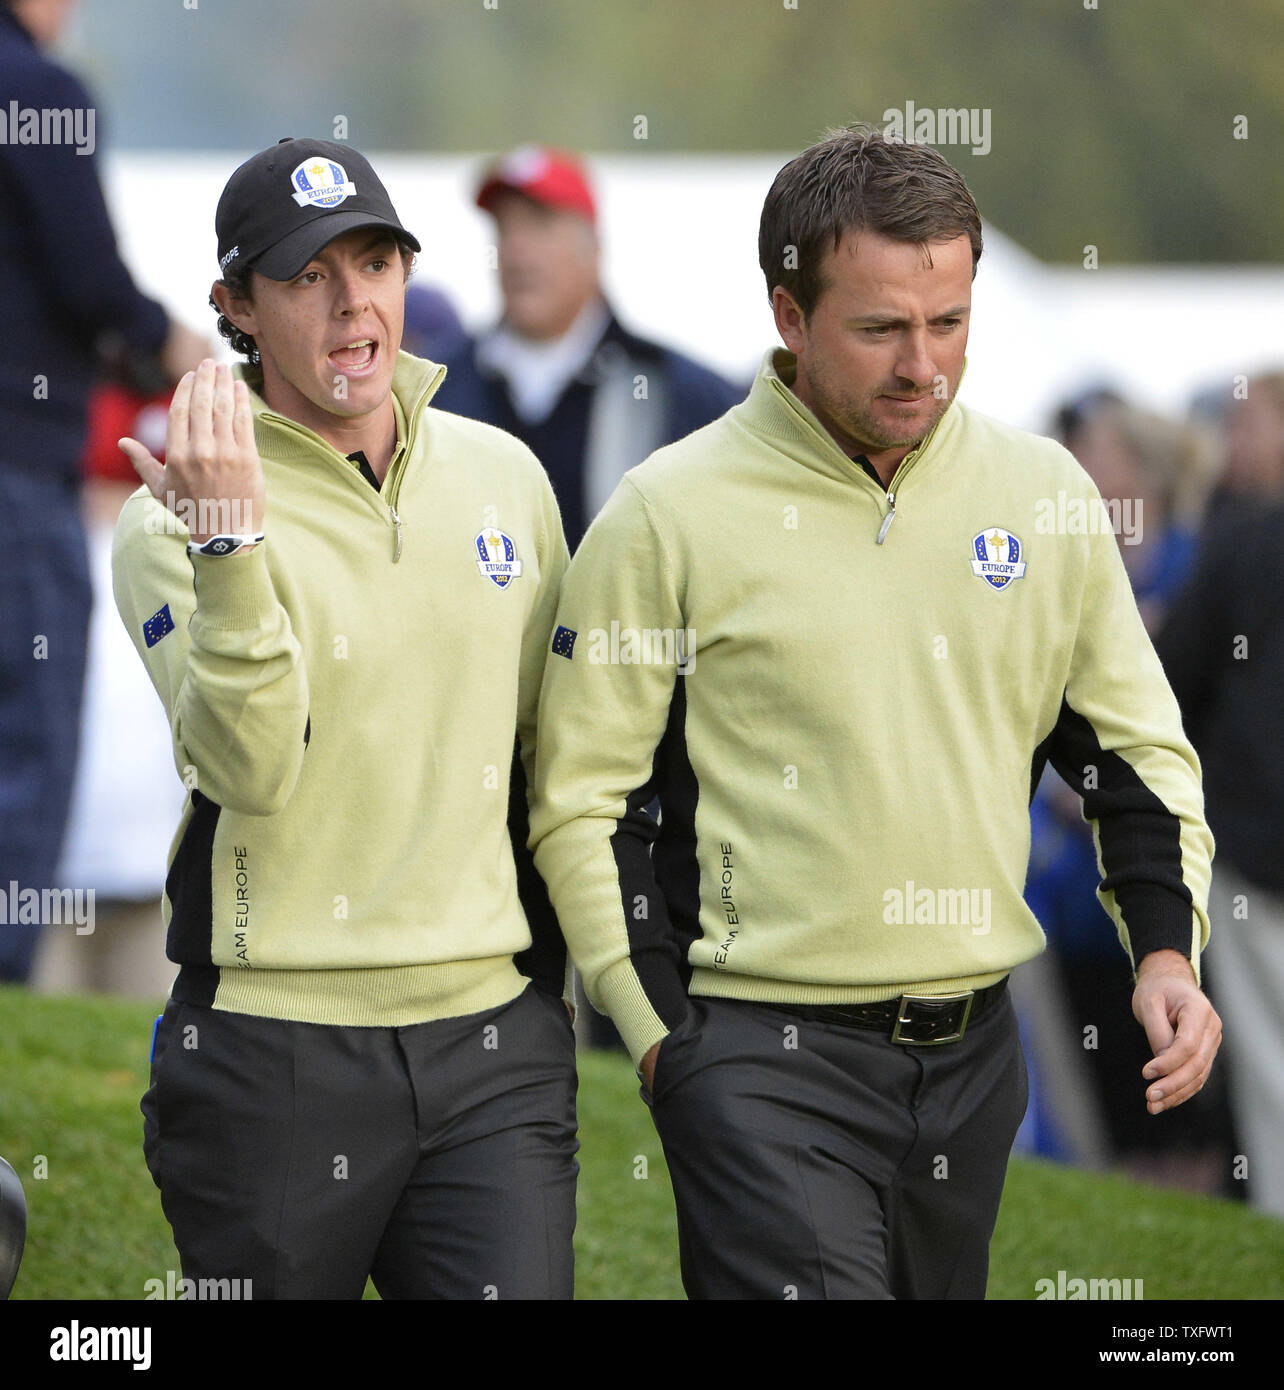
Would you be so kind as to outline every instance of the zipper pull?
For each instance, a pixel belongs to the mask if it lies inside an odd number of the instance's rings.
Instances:
[[[890,491],[887,495],[889,504],[889,508],[884,517],[877,535],[876,544],[882,545],[892,522],[896,516],[895,501],[895,493]]]
[[[389,509],[395,528],[395,549],[393,559],[394,564],[399,561],[402,551],[402,523],[395,508],[389,503]]]

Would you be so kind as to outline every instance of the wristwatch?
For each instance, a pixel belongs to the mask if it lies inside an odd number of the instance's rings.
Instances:
[[[252,535],[228,534],[215,535],[201,545],[189,540],[186,552],[190,555],[197,554],[205,556],[220,557],[235,554],[241,550],[263,542],[265,538],[264,532]]]

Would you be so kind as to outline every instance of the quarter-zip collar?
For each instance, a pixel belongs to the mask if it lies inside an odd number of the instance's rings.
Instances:
[[[408,452],[413,441],[419,413],[437,391],[445,378],[446,370],[444,366],[399,351],[392,381],[392,391],[406,422],[403,455]],[[310,454],[318,447],[350,468],[345,455],[309,428],[270,409],[262,397],[262,369],[242,362],[233,368],[234,376],[245,381],[250,390],[251,407],[257,428],[282,428],[281,445],[290,444],[282,452],[300,456]]]
[[[406,422],[403,409],[395,394],[391,398],[393,403],[395,420],[395,444],[384,479],[386,481],[402,455],[406,442]],[[377,492],[382,492],[384,483],[375,477],[367,456],[364,451],[358,450],[346,455],[348,461],[356,466],[363,479]]]
[[[818,418],[793,392],[797,361],[794,353],[775,347],[767,351],[747,399],[732,411],[744,427],[769,441],[775,449],[806,467],[856,486],[874,502],[879,520],[870,538],[882,545],[894,518],[898,515],[898,494],[907,476],[940,461],[961,420],[957,396],[922,442],[903,458],[886,490],[842,451]]]
[[[422,411],[445,379],[446,367],[400,351],[391,386],[394,402],[394,414],[398,414],[398,445],[380,493],[371,488],[344,454],[309,428],[270,409],[261,396],[262,368],[244,363],[236,365],[233,373],[248,385],[256,432],[271,431],[274,436],[272,454],[282,462],[313,462],[319,459],[341,470],[363,498],[365,505],[372,506],[394,533],[389,552],[394,563],[401,559],[403,521],[396,509],[407,460],[413,455],[415,439]]]

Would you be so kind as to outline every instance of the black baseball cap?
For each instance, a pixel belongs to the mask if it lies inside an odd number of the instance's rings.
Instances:
[[[365,158],[349,145],[319,140],[286,138],[242,164],[229,179],[216,206],[216,228],[220,274],[230,267],[251,268],[271,279],[285,281],[297,276],[324,246],[342,234],[362,227],[385,226],[416,253],[422,246],[402,225],[384,187]]]

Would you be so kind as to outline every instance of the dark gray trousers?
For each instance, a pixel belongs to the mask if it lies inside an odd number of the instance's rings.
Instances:
[[[573,1032],[563,1003],[529,986],[515,1001],[482,1013],[405,1027],[349,1028],[271,1020],[169,1001],[157,1033],[150,1088],[142,1102],[146,1158],[174,1234],[185,1279],[248,1281],[253,1299],[360,1299],[369,1274],[383,1299],[566,1299],[572,1296],[577,1151]]]
[[[980,1299],[986,1294],[989,1243],[997,1215],[1010,1148],[1026,1108],[1028,1075],[1007,993],[955,1042],[927,1048],[894,1044],[881,1033],[828,1023],[809,1022],[770,1006],[693,997],[687,1019],[660,1045],[650,1102],[675,1191],[683,1284],[692,1299]]]

